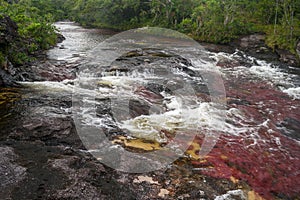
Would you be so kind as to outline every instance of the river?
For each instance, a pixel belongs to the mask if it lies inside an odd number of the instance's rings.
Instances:
[[[218,199],[296,199],[299,194],[300,176],[300,70],[289,66],[269,63],[250,56],[239,50],[232,54],[222,52],[216,53],[207,51],[203,48],[191,50],[189,41],[176,48],[177,54],[170,53],[167,49],[158,49],[146,48],[128,52],[120,57],[110,65],[93,70],[101,52],[98,45],[113,35],[112,31],[99,29],[85,29],[72,22],[59,22],[55,24],[66,39],[55,47],[47,52],[47,60],[40,66],[34,66],[33,70],[39,74],[39,81],[24,81],[19,83],[25,87],[1,89],[1,107],[0,136],[1,159],[0,163],[1,187],[0,195],[8,199],[93,199]],[[145,153],[166,148],[177,149],[182,144],[187,151],[180,152],[177,161],[166,164],[162,169],[151,172],[136,163]],[[99,132],[107,137],[110,144],[106,149],[120,149],[139,154],[119,163],[117,167],[113,164],[98,162],[112,156],[111,151],[97,152]],[[129,171],[127,166],[133,163],[137,171],[145,169],[145,173],[139,175],[115,171],[109,167],[114,167]],[[214,144],[210,152],[201,152],[201,146],[205,147],[204,141]],[[94,134],[85,132],[91,125],[100,131]],[[201,64],[188,59],[181,55],[193,55]],[[105,46],[105,51],[110,52],[116,46]],[[128,42],[133,45],[141,41],[134,38]],[[223,98],[214,102],[214,94]],[[199,157],[199,153],[209,153],[202,158]],[[150,41],[144,39],[142,45]],[[211,68],[215,70],[205,75]],[[176,133],[181,136],[177,141]],[[176,145],[172,144],[176,140]]]

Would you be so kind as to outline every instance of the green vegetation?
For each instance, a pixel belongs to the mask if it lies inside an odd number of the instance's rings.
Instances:
[[[174,29],[190,35],[197,40],[218,43],[227,43],[240,35],[258,32],[266,33],[267,37],[266,44],[273,48],[278,48],[287,49],[294,53],[296,44],[300,37],[300,1],[292,0],[64,0],[53,0],[50,2],[58,2],[54,4],[62,6],[57,10],[65,13],[64,18],[77,21],[86,26],[95,27],[104,27],[122,30],[139,27],[148,26],[157,26]]]
[[[133,28],[148,26],[156,26],[173,29],[189,35],[198,40],[202,41],[225,44],[238,37],[245,34],[260,32],[267,34],[266,44],[274,49],[279,48],[288,50],[296,54],[295,48],[300,36],[300,1],[292,0],[10,0],[11,4],[7,3],[8,0],[0,0],[0,16],[8,15],[18,24],[20,37],[31,38],[30,42],[26,46],[28,51],[33,52],[39,49],[45,49],[54,44],[56,40],[53,26],[50,24],[54,21],[67,19],[79,22],[84,26],[93,27],[110,28],[120,30],[125,30]]]
[[[120,30],[146,26],[157,26],[174,29],[191,35],[200,40],[221,43],[226,43],[239,35],[254,32],[263,32],[268,34],[271,46],[291,46],[291,44],[283,44],[286,42],[299,37],[300,19],[300,1],[292,0],[19,0],[19,4],[27,5],[27,7],[34,8],[34,13],[47,19],[58,20],[68,19],[77,21],[86,26],[114,28]]]
[[[16,3],[13,1],[8,1],[0,0],[0,18],[1,22],[0,27],[1,38],[0,55],[0,60],[2,67],[8,59],[11,62],[15,65],[20,65],[31,60],[33,56],[32,55],[37,51],[47,49],[56,43],[57,39],[54,26],[52,24],[54,20],[51,14],[45,14],[42,6],[38,0],[36,1],[40,7],[35,7],[34,1],[21,0]]]

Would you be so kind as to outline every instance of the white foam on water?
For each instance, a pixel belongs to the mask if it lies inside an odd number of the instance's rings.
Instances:
[[[248,119],[246,115],[238,109],[232,108],[226,111],[226,119],[223,114],[224,110],[220,110],[219,105],[209,102],[203,102],[195,100],[193,105],[184,105],[190,97],[178,96],[173,96],[164,92],[160,94],[164,97],[163,106],[167,110],[163,113],[138,116],[135,118],[117,122],[117,126],[135,137],[155,140],[162,143],[167,141],[167,138],[162,134],[161,130],[166,130],[173,134],[179,131],[193,131],[202,134],[206,134],[214,132],[218,132],[226,135],[239,136],[254,141],[247,147],[264,144],[257,131],[262,127],[268,127],[268,120],[260,124],[253,125],[253,119]],[[52,82],[48,81],[42,82],[26,82],[21,84],[46,92],[55,91],[57,92],[62,91],[72,92],[75,88],[75,92],[87,97],[82,100],[85,106],[78,111],[81,112],[83,123],[95,126],[101,128],[111,128],[110,123],[114,122],[113,118],[108,115],[103,115],[102,117],[96,116],[94,106],[98,104],[96,98],[115,98],[132,99],[144,98],[135,93],[137,86],[144,85],[158,78],[151,70],[143,73],[136,71],[128,76],[105,76],[100,78],[88,73],[84,74],[74,81]],[[280,79],[284,79],[285,75],[277,72],[277,69],[270,68],[270,66],[266,66],[261,68],[253,66],[247,71],[253,74],[253,70],[259,72],[258,75],[263,76],[268,73],[269,68],[272,75],[276,74]],[[295,98],[299,98],[299,94],[300,88],[290,88],[285,91]],[[237,67],[236,70],[243,74],[247,68],[243,67]],[[272,129],[269,129],[267,133],[272,134]],[[178,71],[178,75],[185,72]],[[282,145],[275,141],[278,146]],[[75,84],[79,82],[80,86]],[[273,76],[265,76],[270,78]],[[200,70],[198,68],[193,70]]]
[[[278,66],[274,66],[271,64],[264,61],[257,60],[257,61],[259,65],[255,65],[253,66],[249,69],[251,73],[273,84],[278,87],[281,91],[289,95],[291,98],[296,99],[300,99],[300,87],[295,86],[293,83],[293,77],[296,75],[289,74],[285,72],[282,71]]]
[[[247,200],[246,196],[243,191],[239,189],[240,190],[233,190],[229,191],[225,194],[218,196],[216,196],[214,200],[235,200],[237,197],[242,200]]]
[[[291,75],[287,73],[283,72],[277,67],[272,66],[270,63],[266,63],[265,61],[256,61],[260,64],[259,65],[255,65],[251,67],[249,69],[252,74],[254,74],[263,79],[273,83],[273,84],[285,87],[292,87],[293,85],[291,82]]]
[[[267,61],[257,59],[237,50],[234,54],[230,54],[222,52],[218,53],[210,53],[211,55],[210,57],[215,60],[215,64],[223,59],[226,59],[232,62],[234,62],[236,58],[237,60],[242,59],[247,59],[252,66],[251,67],[239,66],[234,67],[230,68],[223,68],[219,67],[217,68],[226,74],[226,70],[227,71],[232,74],[236,74],[237,77],[241,75],[248,76],[255,76],[272,84],[276,86],[283,92],[287,94],[294,99],[300,99],[300,95],[299,88],[293,83],[293,79],[297,75],[288,74],[290,73],[285,72],[277,66],[271,63],[265,62]],[[238,54],[242,53],[242,57]]]
[[[48,81],[36,82],[18,82],[21,84],[27,87],[29,87],[46,92],[57,91],[67,91],[72,92],[74,87],[73,85],[74,81],[72,80],[65,80],[61,82]]]
[[[124,120],[118,121],[114,124],[134,137],[143,138],[157,141],[163,143],[168,140],[161,130],[167,131],[175,135],[177,131],[188,132],[192,131],[201,134],[221,133],[226,135],[239,136],[247,139],[251,139],[253,142],[249,147],[254,145],[261,144],[261,139],[257,131],[263,126],[268,126],[268,122],[260,124],[255,124],[252,119],[248,119],[246,115],[236,108],[232,108],[226,111],[220,109],[220,105],[209,102],[203,102],[199,101],[194,97],[182,95],[179,93],[171,95],[163,91],[161,94],[164,99],[161,106],[165,108],[164,113],[155,113],[148,115],[144,115]],[[96,78],[87,74],[80,78],[81,86],[88,86],[92,85],[96,86],[90,90],[83,88],[79,88],[80,94],[94,94],[96,98],[127,99],[143,99],[143,97],[135,93],[137,87],[148,83],[158,78],[151,70],[142,72],[136,71],[128,76],[116,76],[110,75],[99,78]],[[108,121],[113,123],[115,121],[108,115],[98,118],[92,113],[93,109],[87,109],[81,111],[83,115],[84,123],[99,127],[109,128]],[[97,101],[90,97],[89,101],[85,100],[86,105],[97,105]],[[179,74],[185,73],[181,71],[173,71]],[[152,106],[153,104],[144,99]],[[191,105],[191,98],[194,98]],[[129,106],[125,104],[121,106]]]
[[[297,88],[291,88],[285,89],[282,91],[286,93],[294,99],[300,99],[300,87],[295,87]]]
[[[160,130],[166,130],[174,134],[178,131],[184,132],[185,131],[191,131],[201,133],[207,132],[208,130],[223,131],[223,127],[224,119],[222,119],[222,111],[217,108],[213,103],[204,102],[199,104],[197,108],[184,108],[180,101],[176,101],[174,97],[173,101],[166,106],[173,109],[161,114],[145,115],[141,116],[125,121],[118,125],[123,129],[126,129],[135,137],[143,138],[148,139],[155,140],[159,142],[166,142],[166,138],[161,134]]]

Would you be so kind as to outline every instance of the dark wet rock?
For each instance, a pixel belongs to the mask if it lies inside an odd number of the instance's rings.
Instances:
[[[9,138],[20,141],[24,140],[25,141],[40,141],[48,145],[54,146],[59,144],[70,145],[77,145],[79,148],[82,145],[80,140],[76,133],[75,127],[73,121],[70,116],[66,116],[61,112],[53,112],[54,109],[46,109],[40,108],[41,111],[35,110],[37,116],[28,116],[26,120],[24,120],[20,127],[18,127],[10,134]],[[40,117],[41,113],[38,112],[46,112],[49,116]]]
[[[149,90],[154,93],[158,95],[162,98],[161,94],[159,93],[166,91],[165,85],[164,87],[164,85],[155,83],[147,83],[147,86],[146,84],[145,89]],[[167,92],[171,92],[169,91],[167,91]]]
[[[263,34],[253,34],[251,35],[245,36],[238,39],[231,43],[231,45],[235,46],[239,49],[256,58],[259,59],[270,61],[275,61],[279,59],[278,55],[270,48],[266,46],[265,41],[265,37],[267,37]]]
[[[112,71],[114,75],[115,74],[118,72],[126,72],[130,71],[127,66],[123,66],[125,65],[121,66],[114,66],[108,67],[110,68],[105,71],[110,72],[112,73]]]
[[[46,62],[39,63],[39,65],[34,66],[33,69],[34,73],[37,74],[40,79],[42,79],[46,81],[62,81],[68,79],[70,80],[75,79],[76,75],[75,74],[77,69],[77,65],[69,66],[65,63],[63,63],[55,64],[50,61],[46,61]]]
[[[167,58],[173,57],[173,55],[167,54],[164,52],[156,52],[149,54],[154,57]]]
[[[42,81],[42,79],[37,77],[37,73],[36,75],[35,73],[32,68],[33,68],[34,64],[33,66],[25,65],[23,66],[19,66],[17,70],[17,72],[14,76],[14,79],[18,81]]]
[[[125,57],[134,57],[141,56],[144,54],[142,52],[138,51],[132,51],[127,53],[126,52]]]
[[[297,56],[286,50],[278,49],[276,51],[280,58],[279,59],[281,62],[286,63],[289,65],[294,66],[300,66],[299,58],[297,58]]]
[[[10,141],[8,144],[14,148],[16,153],[19,157],[19,163],[23,166],[27,168],[27,172],[26,176],[19,184],[14,190],[12,194],[12,199],[48,199],[50,195],[57,190],[63,187],[66,183],[64,175],[60,171],[53,168],[47,167],[47,163],[48,159],[52,159],[59,155],[63,153],[63,149],[59,147],[46,146],[42,143],[38,141],[33,142],[31,141]]]
[[[108,115],[106,114],[111,115],[112,115],[111,104],[111,99],[107,98],[103,98],[103,99],[96,98],[95,100],[97,101],[96,110],[96,115],[99,116]]]
[[[223,52],[229,53],[231,54],[235,52],[235,48],[233,46],[227,45],[216,44],[208,43],[200,42],[202,43],[200,43],[203,48],[211,52],[216,52],[214,53]]]
[[[157,89],[154,84],[149,85],[148,83],[147,88],[142,86],[137,88],[136,89],[134,92],[136,94],[143,97],[150,102],[154,103],[157,102],[161,101],[163,98],[164,97],[160,94],[161,93],[157,91]],[[152,87],[153,86],[155,87]]]
[[[136,57],[147,56],[163,58],[167,58],[174,57],[174,55],[167,52],[163,50],[154,49],[148,48],[150,49],[145,49],[141,50],[141,49],[134,51],[129,52],[124,55],[120,58],[118,59],[122,59],[122,57]]]
[[[57,33],[57,43],[62,43],[66,38],[61,34]]]
[[[222,67],[223,68],[227,68],[241,66],[242,64],[242,63],[235,59],[230,59],[227,57],[223,56],[219,55],[221,56],[218,56],[218,60],[216,64],[216,66]]]
[[[198,76],[197,72],[193,71],[188,67],[192,66],[191,62],[185,58],[184,58],[179,55],[173,55],[158,49],[144,49],[146,50],[141,50],[137,52],[135,51],[129,53],[122,56],[115,61],[112,65],[112,67],[110,67],[105,71],[112,72],[118,71],[121,72],[131,72],[135,70],[144,71],[147,69],[147,65],[151,65],[149,67],[155,74],[160,75],[170,75],[170,72],[167,71],[173,68],[173,69],[177,69],[183,72],[192,77]]]
[[[12,63],[8,61],[6,67],[3,69],[7,69],[6,70],[10,75],[14,76],[16,74],[17,70],[13,65]]]
[[[59,49],[65,49],[64,45],[60,45],[62,46],[59,46]]]
[[[0,178],[1,176],[0,185],[0,193],[1,199],[10,199],[13,191],[16,186],[25,178],[26,174],[26,168],[23,167],[18,164],[17,163],[18,156],[15,154],[13,148],[9,147],[0,147]]]
[[[228,98],[227,102],[228,104],[241,105],[250,105],[252,104],[248,101],[244,99],[230,98]]]
[[[150,114],[149,110],[150,112],[150,105],[145,102],[141,100],[130,100],[129,103],[129,113],[132,118],[133,118],[143,115],[148,115]]]
[[[20,86],[8,72],[2,69],[0,69],[0,88],[1,86],[4,87],[9,87],[7,86],[13,87]]]
[[[78,65],[77,63],[69,64],[67,62],[57,63],[53,62],[55,61],[47,60],[37,60],[35,62],[18,67],[17,73],[14,76],[15,79],[19,81],[57,81],[59,82],[65,80],[71,80],[75,79]]]
[[[71,105],[71,97],[68,93],[65,97],[61,92],[61,96],[53,97],[43,95],[36,91],[30,94],[30,96],[24,97],[15,105],[18,106],[19,110],[10,109],[10,112],[16,112],[15,115],[11,115],[10,117],[16,117],[16,124],[13,119],[11,123],[11,127],[8,127],[10,131],[0,130],[1,133],[8,136],[8,138],[19,141],[40,141],[48,145],[56,145],[60,143],[62,144],[69,145],[71,144],[81,146],[81,143],[79,138],[76,134],[75,126],[74,126],[70,111]],[[22,120],[18,119],[22,117]],[[27,89],[23,89],[26,91]]]
[[[247,36],[241,38],[240,41],[240,46],[243,48],[247,49],[254,48],[258,48],[258,47],[260,48],[264,46],[265,37],[266,37],[265,35],[261,34],[255,34]]]
[[[300,121],[297,120],[293,118],[286,118],[283,122],[277,125],[283,134],[291,138],[295,139],[299,141],[300,139]]]
[[[47,165],[52,168],[56,169],[62,172],[69,182],[68,186],[62,189],[57,191],[53,194],[52,193],[52,198],[57,199],[104,199],[109,197],[105,194],[101,194],[100,188],[95,187],[91,181],[92,177],[92,170],[100,174],[101,173],[105,172],[105,168],[100,164],[96,164],[88,169],[87,165],[87,161],[83,160],[78,157],[74,156],[65,156],[59,159],[49,160]]]

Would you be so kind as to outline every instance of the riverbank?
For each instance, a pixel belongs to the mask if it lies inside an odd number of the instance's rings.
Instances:
[[[287,50],[279,49],[272,49],[265,44],[266,34],[251,34],[249,35],[242,36],[226,45],[222,45],[207,43],[200,43],[209,51],[220,53],[218,52],[234,53],[236,49],[240,50],[253,57],[257,59],[265,60],[268,62],[272,62],[275,64],[282,64],[289,65],[293,67],[297,67],[300,68],[300,41],[296,48],[298,55],[293,54]]]
[[[117,171],[104,165],[92,156],[79,137],[73,118],[74,111],[72,103],[76,73],[87,56],[87,52],[110,35],[101,34],[96,30],[85,29],[73,23],[62,22],[57,24],[67,39],[51,50],[35,64],[23,69],[29,75],[23,74],[25,81],[22,88],[12,88],[1,91],[2,98],[7,100],[1,104],[0,143],[1,154],[0,165],[1,185],[0,196],[9,199],[139,199],[219,199],[251,200],[296,199],[299,193],[299,164],[300,96],[297,92],[299,80],[299,72],[292,73],[289,67],[281,66],[275,67],[270,63],[259,60],[239,51],[228,53],[203,52],[209,59],[205,63],[209,61],[208,66],[217,65],[223,76],[227,95],[225,131],[221,130],[221,136],[212,152],[204,159],[199,159],[198,154],[205,135],[208,131],[217,132],[218,118],[218,110],[210,104],[206,89],[201,83],[199,72],[184,59],[179,56],[171,56],[162,51],[157,52],[149,50],[131,53],[120,58],[110,66],[101,68],[111,75],[97,84],[98,95],[95,101],[97,116],[88,118],[87,122],[99,121],[103,120],[108,123],[101,124],[114,145],[132,152],[144,153],[154,148],[163,148],[164,144],[143,139],[133,138],[109,121],[112,114],[108,102],[109,98],[115,98],[116,88],[122,89],[122,95],[136,98],[131,103],[132,124],[147,125],[147,120],[154,124],[152,128],[162,130],[158,136],[172,139],[173,128],[178,122],[177,117],[169,118],[166,110],[159,117],[148,113],[150,105],[166,109],[164,104],[169,102],[172,109],[177,110],[175,98],[165,97],[166,93],[173,94],[169,91],[161,92],[163,88],[158,84],[148,84],[141,81],[153,77],[158,79],[160,74],[143,73],[146,67],[165,66],[175,76],[182,75],[188,83],[195,87],[195,97],[198,101],[196,110],[190,110],[193,116],[197,116],[204,127],[195,139],[186,153],[175,162],[160,170],[141,174],[133,174]],[[131,74],[136,69],[134,76],[116,77],[117,72]],[[176,82],[170,82],[170,89],[176,86]],[[130,165],[129,161],[123,160],[121,164]],[[140,138],[145,130],[139,129]],[[142,79],[134,79],[138,74]],[[95,94],[92,89],[87,94]],[[143,113],[146,118],[139,118]],[[85,111],[78,114],[89,114]]]

